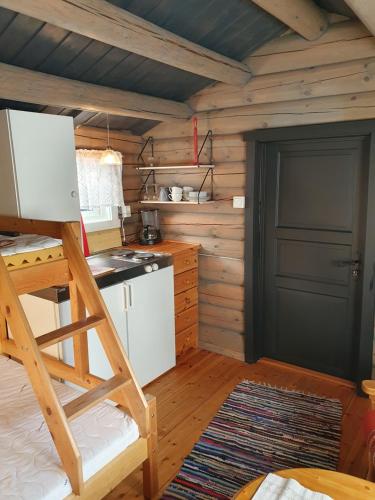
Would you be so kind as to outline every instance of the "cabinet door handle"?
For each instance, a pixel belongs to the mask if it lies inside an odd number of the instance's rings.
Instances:
[[[130,294],[130,287],[128,283],[123,283],[124,297],[124,310],[127,311],[128,311],[131,305]]]

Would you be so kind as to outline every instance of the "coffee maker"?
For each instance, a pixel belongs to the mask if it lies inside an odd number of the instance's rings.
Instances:
[[[145,245],[151,245],[162,241],[160,229],[159,216],[159,211],[155,209],[156,210],[141,210],[142,224],[142,229],[140,235],[140,244]]]

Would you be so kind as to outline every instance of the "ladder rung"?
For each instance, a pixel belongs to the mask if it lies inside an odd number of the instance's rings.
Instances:
[[[72,420],[99,403],[109,398],[113,393],[131,383],[132,381],[123,377],[122,375],[116,375],[113,377],[100,384],[67,404],[63,407],[68,420]]]
[[[80,320],[71,324],[65,326],[55,330],[36,338],[37,343],[41,349],[55,344],[59,342],[67,339],[73,336],[84,332],[101,324],[105,321],[105,318],[97,316],[90,316],[84,320]]]

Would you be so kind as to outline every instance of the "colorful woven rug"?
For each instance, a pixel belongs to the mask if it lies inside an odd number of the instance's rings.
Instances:
[[[163,495],[162,499],[229,499],[248,482],[262,474],[286,468],[313,467],[336,470],[339,454],[342,407],[339,401],[271,387],[243,380],[231,393],[194,447],[190,455],[186,458],[180,471]]]

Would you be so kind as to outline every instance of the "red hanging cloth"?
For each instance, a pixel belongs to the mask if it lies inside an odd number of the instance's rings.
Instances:
[[[83,248],[84,256],[86,257],[90,256],[90,252],[88,242],[87,236],[84,223],[81,215],[81,229]]]

